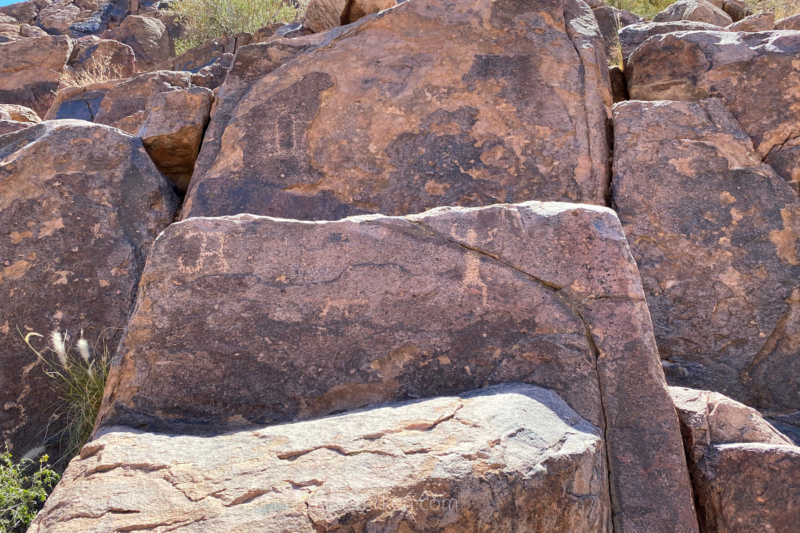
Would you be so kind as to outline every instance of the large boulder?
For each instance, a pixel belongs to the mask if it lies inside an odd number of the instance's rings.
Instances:
[[[800,448],[793,445],[789,439],[778,432],[755,411],[716,393],[674,387],[670,389],[679,416],[691,472],[701,530],[710,533],[746,533],[758,531],[791,532],[800,522],[800,508],[797,504],[800,493]]]
[[[56,398],[38,360],[23,341],[19,332],[48,334],[56,328],[76,336],[83,328],[94,337],[105,328],[123,327],[130,312],[145,257],[154,238],[172,219],[177,202],[168,184],[149,159],[140,141],[113,128],[74,121],[50,121],[36,124],[15,133],[0,136],[0,289],[3,301],[0,310],[0,400],[0,429],[3,443],[11,446],[13,453],[25,453],[61,427],[63,419],[48,422]]]
[[[748,16],[740,21],[734,23],[727,27],[728,31],[737,32],[753,32],[768,31],[773,29],[775,18],[774,13],[759,13]]]
[[[139,71],[147,71],[152,70],[159,64],[174,56],[174,46],[173,41],[164,24],[158,18],[138,16],[127,16],[120,26],[116,36],[117,40],[131,47],[136,57],[136,66]]]
[[[156,165],[176,187],[178,191],[185,193],[190,181],[205,128],[208,122],[214,96],[209,88],[193,87],[184,91],[165,91],[157,96],[146,120],[139,129],[137,136],[141,138],[148,153]]]
[[[36,3],[31,0],[25,0],[25,1],[9,4],[11,5],[0,6],[0,14],[8,16],[13,18],[21,24],[27,24],[29,25],[34,23],[39,12],[39,8]]]
[[[672,22],[644,22],[628,25],[619,29],[619,38],[625,69],[627,69],[628,60],[634,51],[651,36],[688,31],[726,31],[714,25],[703,22],[687,21],[681,21]]]
[[[100,82],[112,79],[124,79],[132,77],[136,73],[135,64],[135,54],[129,46],[114,40],[92,37],[76,41],[72,53],[68,62],[66,70],[73,78],[82,82]]]
[[[753,33],[689,32],[656,36],[643,43],[630,57],[627,80],[631,99],[642,100],[698,100],[710,97],[722,98],[731,112],[752,139],[759,157],[775,167],[786,180],[796,180],[796,173],[800,166],[800,151],[793,143],[800,135],[797,125],[800,120],[800,93],[796,90],[800,81],[800,32],[781,31]]]
[[[704,22],[721,27],[725,27],[733,23],[733,19],[721,8],[706,0],[678,0],[653,18],[653,22],[672,22],[684,20],[689,21]]]
[[[88,444],[70,466],[29,532],[38,533],[179,529],[189,531],[241,531],[311,533],[330,531],[401,533],[415,531],[457,531],[463,533],[538,531],[570,533],[604,533],[612,528],[602,432],[578,416],[552,391],[528,385],[489,387],[466,395],[394,404],[340,416],[206,438],[168,436],[116,428]]]
[[[37,123],[41,121],[40,117],[31,109],[23,106],[7,104],[0,104],[0,117],[4,120],[10,120],[29,123]]]
[[[310,0],[306,8],[304,26],[308,28],[315,33],[323,32],[346,23],[347,11],[350,1],[348,0]]]
[[[31,108],[40,116],[44,116],[55,98],[55,92],[58,88],[61,74],[71,54],[73,46],[71,39],[63,36],[57,37],[43,37],[26,39],[0,44],[0,104],[16,104]]]
[[[345,18],[346,23],[352,23],[366,16],[377,13],[395,6],[397,4],[396,0],[352,0],[349,4],[348,12]]]
[[[57,0],[56,2],[46,5],[39,13],[37,19],[37,25],[50,34],[55,35],[63,35],[67,34],[70,27],[77,19],[82,10],[70,0]]]
[[[442,205],[471,206],[536,199],[580,202],[605,205],[608,181],[608,144],[606,129],[611,100],[603,42],[593,15],[584,3],[571,0],[507,0],[476,5],[467,0],[415,0],[327,33],[340,31],[328,44],[305,53],[256,81],[228,114],[211,119],[222,133],[219,141],[203,148],[187,199],[184,217],[248,213],[302,219],[329,220],[360,213],[407,214]]]
[[[800,30],[800,13],[789,17],[787,17],[779,20],[775,22],[774,29],[777,30]]]
[[[800,201],[790,186],[758,157],[749,138],[719,98],[693,102],[628,102],[615,105],[615,147],[613,198],[640,271],[660,351],[670,383],[717,391],[758,408],[800,409],[800,321],[800,256],[797,243],[800,238]]]
[[[61,119],[79,119],[112,126],[131,134],[135,135],[147,119],[161,93],[173,91],[187,91],[192,85],[190,72],[155,71],[136,75],[132,78],[124,80],[116,80],[61,90],[45,118],[46,120]]]
[[[271,424],[319,417],[382,402],[457,393],[494,384],[522,381],[553,389],[582,417],[605,431],[616,523],[620,531],[697,531],[674,408],[668,396],[636,267],[615,214],[608,208],[535,202],[471,209],[442,208],[406,217],[355,217],[336,222],[312,223],[248,215],[214,218],[196,217],[168,227],[155,243],[140,284],[137,303],[111,371],[97,427],[122,426],[173,433],[216,433],[254,424]]]

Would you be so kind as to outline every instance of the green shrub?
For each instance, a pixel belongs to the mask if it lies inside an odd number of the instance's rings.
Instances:
[[[33,460],[25,458],[18,462],[14,462],[10,453],[6,451],[0,458],[0,533],[19,533],[24,532],[35,517],[41,505],[57,482],[60,476],[47,467],[48,455],[39,458],[39,468],[30,473],[34,464]]]
[[[176,44],[176,53],[180,54],[211,39],[233,35],[243,32],[254,33],[265,25],[278,22],[290,22],[303,15],[303,8],[297,8],[282,0],[181,0],[173,3],[170,8],[178,14],[182,23],[186,29],[184,36]]]
[[[56,415],[65,417],[67,424],[62,436],[66,443],[65,458],[68,460],[77,455],[83,445],[89,438],[101,405],[106,380],[110,365],[110,357],[106,343],[101,334],[92,351],[82,332],[77,342],[77,355],[73,354],[67,339],[57,330],[51,334],[51,346],[39,351],[31,343],[32,337],[43,337],[37,333],[30,333],[24,336],[24,341],[43,363],[45,373],[54,380],[53,387],[59,398],[60,404],[57,408]],[[42,352],[52,352],[55,356],[47,359]]]

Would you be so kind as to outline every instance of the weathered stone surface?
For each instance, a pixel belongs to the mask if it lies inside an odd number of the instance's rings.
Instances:
[[[275,24],[270,24],[261,28],[254,34],[252,39],[249,44],[256,44],[260,43],[265,42],[275,34],[277,30],[287,25],[284,23],[273,23]]]
[[[670,383],[718,391],[754,407],[800,409],[800,320],[800,257],[797,244],[800,233],[800,205],[796,192],[756,155],[750,140],[719,99],[692,102],[627,102],[615,105],[615,149],[613,198],[642,277],[660,353]]]
[[[800,13],[795,15],[778,20],[775,24],[774,27],[775,30],[800,30]]]
[[[620,43],[626,70],[628,60],[631,55],[645,40],[655,35],[688,31],[727,31],[712,24],[702,22],[688,21],[676,21],[674,22],[645,22],[629,25],[624,27],[619,30],[619,35]]]
[[[111,128],[74,121],[42,122],[0,138],[0,291],[3,303],[0,307],[0,424],[3,442],[12,446],[15,453],[23,453],[54,433],[62,422],[47,423],[55,400],[50,379],[45,377],[36,356],[25,345],[18,331],[47,334],[57,328],[75,335],[83,328],[98,335],[104,327],[121,328],[129,314],[147,251],[154,238],[172,219],[176,201],[168,184],[149,159],[140,141]]]
[[[67,71],[76,76],[85,73],[83,77],[105,77],[111,79],[124,79],[132,77],[136,73],[135,64],[135,54],[129,46],[114,40],[92,37],[76,41],[71,55],[67,65]]]
[[[21,122],[37,123],[41,121],[40,117],[31,109],[23,106],[7,104],[0,104],[0,118],[7,120],[11,120]]]
[[[618,66],[609,67],[609,74],[613,99],[615,103],[627,100],[628,98],[625,75],[622,69]]]
[[[81,9],[72,3],[72,0],[60,0],[46,6],[38,13],[37,24],[47,32],[54,35],[63,35],[68,33],[68,29],[76,20],[81,13]]]
[[[21,39],[31,37],[47,36],[47,33],[39,28],[33,27],[27,24],[21,24],[15,19],[9,16],[0,13],[0,43],[10,42]]]
[[[366,16],[388,9],[397,5],[396,0],[352,0],[349,4],[349,8],[347,13],[345,23],[352,23]]]
[[[768,31],[773,29],[775,18],[774,13],[759,13],[747,17],[739,21],[734,23],[727,27],[728,30],[734,32],[753,32]]]
[[[678,0],[653,18],[653,22],[671,22],[684,20],[709,23],[721,27],[725,27],[732,24],[733,20],[728,14],[719,7],[706,0]]]
[[[226,53],[235,53],[236,49],[236,37],[223,37],[211,40],[180,55],[168,61],[161,66],[165,69],[177,71],[186,71],[195,73],[205,67],[213,65]]]
[[[670,387],[669,390],[679,416],[684,440],[687,444],[687,453],[700,458],[709,444],[740,443],[758,443],[784,445],[793,445],[792,441],[778,431],[764,419],[758,411],[716,392],[679,387]]]
[[[604,43],[609,64],[616,64],[618,60],[621,60],[620,53],[620,48],[619,30],[624,27],[634,24],[641,23],[644,19],[632,13],[609,6],[602,6],[592,10],[603,38]]]
[[[54,94],[58,87],[60,75],[72,51],[72,41],[67,37],[48,37],[21,40],[0,44],[0,104],[16,104],[31,108],[40,116],[44,116],[55,98]]]
[[[119,28],[116,39],[132,48],[136,57],[136,66],[139,71],[150,71],[159,64],[174,56],[174,44],[164,24],[156,18],[137,16],[130,16],[125,18]]]
[[[160,94],[166,92],[187,90],[191,85],[191,74],[187,72],[156,71],[149,73],[143,73],[126,80],[117,80],[62,90],[47,115],[45,120],[60,119],[81,119],[112,126],[134,135],[145,121]]]
[[[329,220],[362,213],[407,214],[442,205],[480,205],[536,199],[605,204],[608,180],[607,112],[611,100],[605,54],[593,14],[584,4],[567,0],[512,0],[474,5],[466,0],[415,0],[348,26],[329,44],[301,55],[277,71],[253,82],[249,91],[223,119],[221,141],[203,148],[183,216],[217,216],[243,212],[299,219]]]
[[[310,0],[306,8],[306,13],[304,25],[315,33],[323,32],[346,23],[347,11],[350,1],[348,0]]]
[[[7,114],[3,115],[0,111],[0,135],[3,135],[24,129],[32,125],[34,123],[27,123],[15,121],[10,119]]]
[[[688,457],[702,531],[714,533],[720,532],[745,533],[760,531],[791,532],[800,521],[800,508],[797,504],[800,494],[800,449],[761,418],[756,411],[716,393],[671,387],[670,391],[677,409]]]
[[[731,17],[734,22],[739,21],[752,14],[744,0],[717,0],[713,3],[720,8]]]
[[[638,274],[615,214],[607,208],[558,203],[534,203],[473,209],[443,208],[407,217],[358,217],[335,222],[312,223],[251,216],[189,219],[169,227],[156,242],[141,281],[137,304],[111,372],[98,427],[120,425],[169,432],[216,432],[247,424],[265,424],[312,418],[385,401],[456,393],[498,383],[522,381],[553,389],[582,417],[605,430],[618,531],[696,531],[675,413],[664,383]]]
[[[800,166],[800,152],[795,150],[792,141],[800,136],[797,125],[800,120],[800,93],[796,90],[800,82],[800,32],[721,33],[713,32],[693,32],[664,35],[648,40],[632,55],[626,72],[631,100],[697,100],[710,97],[722,98],[731,112],[753,141],[758,155],[769,162],[781,158],[786,162],[779,173],[787,180],[791,180]],[[779,154],[785,148],[789,153]]]
[[[211,89],[199,87],[193,87],[184,91],[169,91],[161,93],[157,96],[146,120],[137,133],[155,164],[176,186],[179,191],[183,192],[187,190],[192,174],[204,131],[209,119],[213,98]]]
[[[430,531],[493,532],[540,531],[571,533],[602,533],[610,530],[610,508],[601,431],[578,416],[554,392],[525,384],[488,388],[458,397],[447,397],[396,404],[335,417],[207,438],[165,436],[116,428],[88,444],[69,468],[30,532],[115,531],[166,527],[184,530],[263,532],[373,531],[392,532]]]
[[[39,10],[38,6],[34,2],[27,0],[27,1],[15,3],[4,6],[0,6],[0,14],[6,15],[12,17],[22,24],[32,24],[35,20],[38,14]]]

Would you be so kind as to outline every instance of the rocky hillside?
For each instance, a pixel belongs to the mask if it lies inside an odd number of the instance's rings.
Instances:
[[[164,4],[140,1],[30,0],[0,8],[0,431],[16,458],[39,446],[68,464],[59,436],[70,431],[44,361],[24,341],[34,333],[99,331],[113,359],[91,438],[69,465],[29,531],[441,532],[796,533],[800,522],[800,55],[800,14],[779,20],[738,0],[679,0],[651,19],[589,0],[310,0],[303,19],[216,38],[176,56],[175,49],[188,25]]]

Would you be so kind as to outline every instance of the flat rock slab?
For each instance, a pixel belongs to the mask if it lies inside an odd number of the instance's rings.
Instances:
[[[712,24],[701,22],[681,20],[682,21],[664,22],[655,22],[649,21],[632,24],[623,27],[619,29],[619,41],[623,57],[623,61],[627,68],[627,63],[629,58],[639,45],[640,45],[651,36],[688,31],[727,31]]]
[[[137,285],[150,245],[158,233],[172,221],[176,200],[169,185],[150,160],[140,140],[112,128],[75,121],[47,121],[0,137],[0,318],[0,429],[3,443],[11,445],[14,453],[24,453],[60,428],[57,420],[46,431],[56,398],[51,389],[52,381],[43,374],[40,363],[19,335],[32,331],[47,335],[55,329],[66,330],[75,338],[82,328],[92,340],[105,328],[122,328],[133,305]]]
[[[31,108],[40,116],[44,117],[55,98],[55,93],[58,88],[60,76],[71,54],[73,47],[72,41],[66,36],[54,37],[47,36],[22,40],[0,44],[0,104],[15,104]]]
[[[775,167],[776,171],[787,180],[794,180],[796,188],[800,182],[800,148],[796,145],[800,134],[797,125],[800,121],[800,93],[796,90],[800,83],[800,31],[780,31],[749,33],[707,32],[693,31],[656,36],[643,43],[630,57],[627,72],[630,97],[634,100],[675,100],[694,101],[712,97],[722,98],[730,111],[750,137],[760,158]]]
[[[490,531],[607,532],[610,528],[610,506],[601,431],[578,416],[552,391],[528,385],[503,385],[456,397],[447,397],[389,405],[351,414],[207,438],[132,432],[126,428],[115,428],[87,445],[72,463],[30,532],[116,531],[146,529],[178,531],[315,532],[339,529],[351,532],[457,531],[466,533]]]
[[[615,154],[613,196],[642,278],[661,356],[665,361],[668,382],[695,388],[715,390],[753,407],[800,409],[800,367],[796,364],[800,351],[800,257],[797,244],[800,237],[800,201],[789,185],[758,157],[748,137],[719,98],[695,102],[627,102],[615,106]]]
[[[314,418],[381,402],[458,393],[502,382],[529,382],[554,390],[581,416],[606,432],[617,527],[633,531],[645,522],[652,531],[694,531],[694,514],[676,416],[666,389],[638,274],[615,214],[608,208],[534,202],[481,208],[443,208],[408,217],[366,216],[334,222],[303,222],[252,216],[189,219],[169,227],[156,241],[141,282],[136,308],[128,325],[109,380],[98,427],[121,425],[164,432],[215,433],[248,424],[267,424]]]
[[[403,215],[445,205],[474,206],[531,200],[559,200],[605,205],[608,180],[606,128],[611,100],[603,41],[590,8],[574,0],[506,0],[491,2],[416,0],[362,20],[341,31],[329,44],[304,53],[254,82],[232,111],[212,120],[213,129],[225,129],[218,143],[202,148],[213,153],[201,155],[182,217],[247,213],[305,220],[333,220],[364,213]]]

